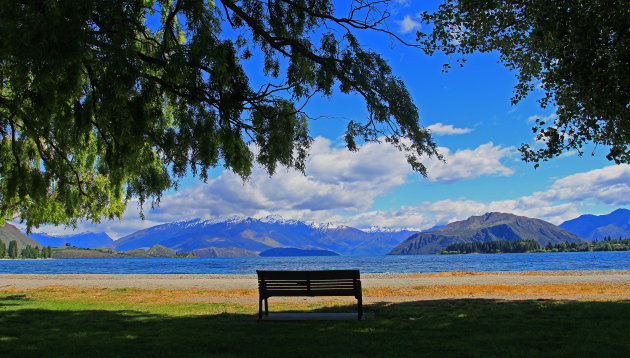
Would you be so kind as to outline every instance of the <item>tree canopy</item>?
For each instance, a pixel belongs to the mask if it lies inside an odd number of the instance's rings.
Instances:
[[[74,225],[80,219],[120,218],[130,198],[159,201],[161,194],[188,173],[207,179],[209,169],[221,165],[247,178],[256,162],[272,174],[278,165],[304,170],[311,138],[308,128],[309,116],[301,109],[313,94],[331,95],[334,90],[363,96],[369,117],[348,122],[345,137],[348,149],[356,150],[361,142],[384,139],[404,151],[413,169],[426,176],[421,156],[439,156],[428,130],[419,126],[418,111],[402,81],[393,75],[389,65],[376,53],[363,47],[354,35],[360,31],[372,31],[395,37],[382,25],[389,16],[386,1],[354,0],[347,9],[335,9],[331,0],[216,0],[120,0],[44,0],[36,1],[1,1],[0,19],[0,220],[20,218],[29,228],[45,223]],[[243,65],[256,52],[265,59],[259,75],[269,82],[253,89]]]
[[[555,108],[556,116],[550,124],[539,118],[533,130],[538,140],[546,143],[541,149],[524,143],[520,149],[523,159],[538,164],[570,150],[577,150],[580,155],[585,144],[592,143],[608,147],[607,158],[616,163],[630,163],[630,2],[623,0],[445,0],[434,13],[422,13],[423,21],[433,26],[431,33],[418,33],[418,38],[427,54],[442,51],[450,55],[457,55],[456,62],[461,65],[470,53],[498,51],[502,62],[510,69],[516,71],[517,83],[512,101],[516,104],[538,85],[546,92],[540,102],[541,106]]]

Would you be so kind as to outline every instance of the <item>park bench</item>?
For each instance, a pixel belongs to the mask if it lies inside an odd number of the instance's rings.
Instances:
[[[359,270],[330,270],[308,271],[279,271],[257,270],[258,277],[259,297],[259,320],[263,319],[263,314],[262,305],[264,300],[265,311],[265,315],[268,316],[268,298],[276,296],[307,296],[311,297],[318,296],[354,296],[358,301],[358,319],[361,320],[363,315],[361,283]]]

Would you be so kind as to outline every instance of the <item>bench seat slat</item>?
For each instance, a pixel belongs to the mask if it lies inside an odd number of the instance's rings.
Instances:
[[[266,280],[271,280],[278,279],[282,280],[299,279],[304,279],[310,278],[311,280],[342,279],[354,278],[358,279],[360,278],[360,274],[359,270],[321,270],[299,271],[284,271],[260,270],[258,273],[259,278],[263,278]]]
[[[344,290],[335,290],[328,289],[324,290],[311,290],[309,295],[306,290],[282,290],[270,292],[266,292],[272,296],[309,296],[313,297],[318,296],[356,296],[356,291]]]
[[[264,286],[269,288],[272,287],[289,287],[302,286],[306,286],[309,284],[304,281],[294,282],[296,281],[289,281],[285,282],[264,282]],[[353,282],[310,282],[310,287],[353,287],[355,286]]]

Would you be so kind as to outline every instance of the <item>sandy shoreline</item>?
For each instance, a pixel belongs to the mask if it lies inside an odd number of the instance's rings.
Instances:
[[[231,290],[238,289],[253,290],[257,289],[256,275],[180,274],[58,274],[54,275],[40,274],[0,274],[0,289],[31,289],[49,286],[57,286],[91,288],[128,288],[151,289],[189,289],[194,288],[216,290]],[[415,274],[401,273],[361,274],[363,287],[368,289],[385,288],[402,288],[438,285],[529,285],[591,283],[630,284],[630,270],[599,270],[593,271],[497,272],[472,273],[470,272],[420,273]]]

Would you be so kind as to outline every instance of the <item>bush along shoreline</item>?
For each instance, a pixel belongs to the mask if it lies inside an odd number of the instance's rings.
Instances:
[[[18,244],[16,240],[11,240],[9,243],[8,248],[4,242],[0,241],[0,259],[6,259],[4,258],[15,259],[35,259],[42,258],[46,259],[52,257],[52,248],[49,246],[40,248],[39,246],[26,245],[26,247],[18,251]]]
[[[548,252],[576,252],[599,251],[630,251],[630,238],[622,239],[613,239],[609,236],[600,241],[586,242],[582,243],[568,242],[556,244],[551,244],[541,247],[539,243],[534,240],[524,240],[512,241],[504,240],[496,241],[476,242],[458,243],[449,245],[446,249],[440,251],[438,254],[462,254],[485,253],[516,253],[539,252],[543,253]]]

